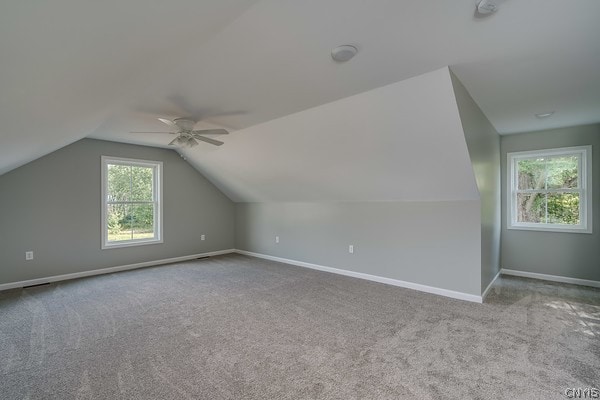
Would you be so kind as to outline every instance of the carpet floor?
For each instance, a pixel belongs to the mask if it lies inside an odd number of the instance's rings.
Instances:
[[[483,305],[238,255],[224,256],[106,275],[31,288],[0,292],[0,399],[434,399],[563,399],[567,388],[600,387],[600,289],[505,277],[498,279]]]

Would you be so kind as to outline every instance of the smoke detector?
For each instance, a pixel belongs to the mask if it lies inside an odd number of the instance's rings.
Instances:
[[[498,0],[482,0],[477,3],[477,12],[482,15],[492,14],[493,13],[497,11],[498,7]]]
[[[349,60],[355,56],[358,50],[355,46],[349,45],[342,45],[335,48],[331,50],[331,57],[336,61],[341,62],[345,62]]]
[[[552,112],[539,113],[535,114],[535,117],[542,119],[547,118],[551,116],[556,112],[554,111],[550,111]]]

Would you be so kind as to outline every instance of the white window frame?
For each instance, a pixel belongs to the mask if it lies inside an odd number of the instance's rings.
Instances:
[[[159,161],[144,160],[107,156],[101,156],[101,195],[102,197],[101,212],[102,238],[101,249],[109,249],[145,245],[163,243],[162,217],[163,215],[162,202],[162,194],[163,180],[162,175],[163,163]],[[118,241],[109,242],[108,237],[107,212],[109,203],[107,197],[108,164],[128,165],[154,168],[153,179],[154,229],[155,233],[154,238],[135,239],[124,241]]]
[[[586,146],[569,147],[507,153],[507,225],[507,229],[529,230],[553,232],[586,233],[592,233],[592,145]],[[518,182],[517,175],[518,161],[537,157],[549,157],[552,156],[577,156],[579,161],[578,170],[578,189],[543,189],[544,193],[579,192],[580,206],[579,224],[575,225],[517,222],[517,193],[525,193],[529,190],[519,190],[516,186]],[[531,190],[531,192],[541,192],[538,190]]]

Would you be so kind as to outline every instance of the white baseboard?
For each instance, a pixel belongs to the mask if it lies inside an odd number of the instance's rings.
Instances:
[[[372,281],[386,284],[444,296],[456,299],[479,303],[482,303],[482,296],[474,295],[425,285],[389,278],[351,271],[330,267],[294,260],[241,250],[236,249],[235,252],[244,255],[280,262],[293,265],[317,270]]]
[[[504,275],[510,275],[515,276],[549,281],[565,283],[600,288],[600,281],[589,280],[560,276],[537,273],[528,272],[503,268],[499,271]]]
[[[119,266],[105,268],[79,272],[34,279],[22,281],[0,284],[0,291],[17,288],[21,288],[27,286],[38,285],[52,282],[68,280],[110,273],[166,264],[186,261],[203,257],[213,256],[232,253],[236,251],[233,249],[223,250],[203,253],[185,256],[145,262]]]
[[[485,299],[489,291],[495,282],[501,274],[501,270],[498,271],[498,272],[489,284],[482,294],[482,300],[486,300]]]

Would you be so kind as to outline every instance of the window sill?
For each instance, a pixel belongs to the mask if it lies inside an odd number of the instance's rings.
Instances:
[[[524,230],[528,231],[551,232],[568,233],[589,234],[593,233],[591,228],[585,228],[581,227],[577,228],[568,228],[560,226],[546,226],[524,225],[511,225],[507,226],[507,230]]]
[[[164,243],[162,239],[154,239],[150,240],[129,241],[120,243],[119,242],[111,243],[103,243],[101,248],[102,250],[118,248],[131,247],[141,246],[146,245],[159,244]]]

